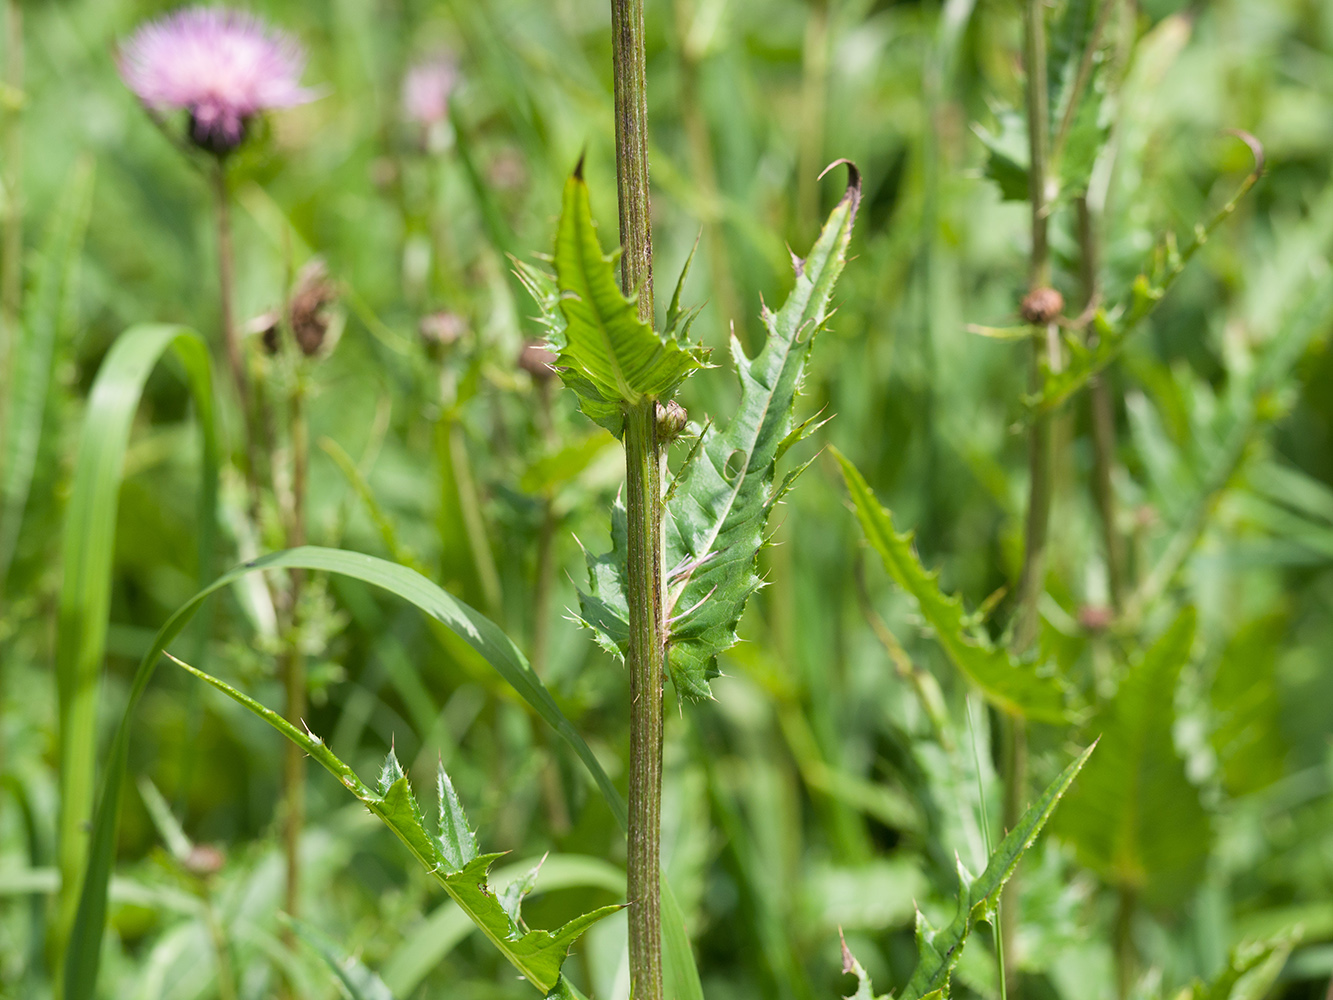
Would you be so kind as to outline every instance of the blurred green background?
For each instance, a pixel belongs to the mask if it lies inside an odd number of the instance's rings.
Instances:
[[[616,233],[609,12],[603,0],[276,0],[251,6],[304,42],[317,102],[274,116],[234,164],[239,319],[278,307],[293,271],[317,253],[341,288],[342,338],[312,372],[309,540],[419,561],[432,577],[508,628],[617,781],[626,762],[626,673],[567,618],[587,550],[606,546],[606,512],[623,474],[618,446],[517,358],[539,328],[506,258],[550,251],[562,183],[583,150],[604,244]],[[1126,79],[1110,111],[1118,166],[1107,182],[1103,274],[1108,300],[1119,299],[1163,232],[1189,233],[1250,170],[1249,152],[1223,129],[1245,128],[1265,144],[1269,172],[1208,244],[1110,373],[1119,437],[1115,483],[1132,574],[1142,579],[1170,545],[1189,542],[1182,570],[1143,618],[1149,637],[1191,603],[1201,622],[1170,725],[1203,834],[1166,801],[1149,823],[1190,874],[1140,906],[1131,932],[1158,996],[1216,972],[1238,940],[1301,926],[1280,996],[1323,997],[1333,968],[1333,394],[1324,315],[1292,362],[1258,388],[1252,375],[1311,288],[1326,287],[1333,226],[1333,6],[1320,0],[1141,0],[1113,22]],[[648,0],[648,71],[659,314],[696,237],[700,245],[684,296],[705,305],[693,333],[724,353],[728,328],[754,350],[761,299],[777,304],[792,283],[787,246],[803,252],[841,187],[817,174],[837,156],[857,161],[867,187],[836,316],[816,347],[799,414],[832,417],[802,461],[831,441],[853,459],[944,582],[974,608],[1018,577],[1025,496],[1025,349],[966,329],[1013,326],[1025,285],[1029,214],[988,176],[985,142],[1022,98],[1020,6],[1012,0]],[[776,515],[765,590],[749,611],[710,704],[668,708],[665,851],[710,999],[842,996],[838,928],[885,990],[911,973],[913,901],[938,923],[952,916],[956,853],[975,871],[985,864],[981,823],[1000,816],[987,713],[917,627],[909,605],[863,548],[834,463],[820,456]],[[0,608],[0,997],[45,996],[57,770],[52,672],[63,514],[86,392],[111,341],[136,321],[177,321],[217,336],[216,261],[208,187],[117,79],[116,42],[167,5],[133,0],[23,2],[24,84],[4,92],[6,212],[21,212],[28,276],[39,273],[55,208],[87,176],[93,187],[76,280],[61,318],[36,470]],[[619,896],[623,838],[577,761],[510,693],[402,605],[353,583],[317,580],[307,596],[313,730],[368,776],[391,743],[422,786],[442,757],[487,849],[513,852],[500,866],[553,853],[526,920],[543,928]],[[278,944],[281,871],[275,820],[282,747],[256,719],[164,668],[137,716],[130,768],[159,788],[192,839],[226,853],[212,884],[220,930],[188,907],[199,880],[172,863],[137,787],[126,793],[104,996],[215,997],[215,932],[228,940],[242,997],[269,997],[283,968],[312,998],[337,995],[317,957]],[[448,903],[393,839],[322,773],[311,772],[304,915],[406,997],[512,997],[528,992],[480,936],[442,933]],[[119,511],[104,716],[119,717],[129,673],[159,624],[193,592],[197,441],[182,381],[165,366],[153,376],[132,439]],[[1077,811],[1029,856],[1017,956],[1028,997],[1112,998],[1115,894],[1077,860]],[[1084,394],[1064,410],[1043,643],[1046,652],[1095,691],[1124,659],[1122,639],[1094,627],[1107,596]],[[217,601],[208,664],[268,704],[280,704],[275,631],[240,590]],[[444,52],[458,62],[452,120],[424,130],[401,111],[405,70]],[[606,1000],[627,995],[623,917],[594,928],[569,965],[580,984]],[[941,678],[954,721],[936,732],[869,619],[883,618],[916,664]],[[248,531],[236,477],[225,480],[221,564],[283,544],[275,523]],[[1034,783],[1044,783],[1093,732],[1032,728]],[[731,413],[737,391],[724,366],[690,382],[682,399],[693,417]],[[1054,217],[1057,287],[1081,303],[1072,213]],[[964,955],[957,996],[997,996],[985,932]],[[330,453],[341,448],[360,468],[398,536],[394,552]],[[422,337],[423,324],[460,333],[445,346]]]

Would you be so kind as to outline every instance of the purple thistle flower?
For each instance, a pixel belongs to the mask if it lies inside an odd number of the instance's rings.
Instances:
[[[402,99],[404,112],[409,119],[428,128],[445,120],[448,116],[448,104],[450,95],[457,81],[458,75],[456,64],[451,56],[442,54],[411,67],[404,78]]]
[[[311,100],[317,95],[299,84],[306,57],[300,44],[287,34],[273,30],[253,15],[226,8],[189,7],[141,26],[122,47],[118,60],[121,78],[146,106],[156,110],[181,108],[190,114],[189,138],[198,146],[221,157],[243,141],[250,118],[264,110],[294,106]]]

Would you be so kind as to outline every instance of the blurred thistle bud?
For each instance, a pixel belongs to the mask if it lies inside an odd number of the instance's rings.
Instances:
[[[466,319],[458,313],[447,311],[439,311],[422,317],[418,326],[419,335],[429,351],[435,356],[458,341],[467,330],[468,326]]]
[[[1079,608],[1077,617],[1080,626],[1087,631],[1096,632],[1104,631],[1113,623],[1115,616],[1113,609],[1105,605],[1088,604]]]
[[[450,53],[439,53],[411,67],[404,77],[402,93],[403,111],[407,119],[428,128],[446,120],[449,115],[449,100],[458,79],[458,72],[455,58]]]
[[[190,852],[182,861],[183,867],[192,874],[203,877],[211,876],[220,871],[225,862],[225,856],[222,850],[216,846],[208,844],[197,844],[192,846]]]
[[[274,30],[251,14],[225,8],[189,7],[143,25],[122,46],[118,59],[120,75],[128,87],[153,112],[180,109],[188,114],[187,139],[198,148],[223,159],[244,141],[253,118],[266,110],[289,107],[314,100],[316,93],[299,85],[305,62],[305,51],[292,37]]]
[[[269,356],[273,356],[277,354],[280,348],[280,336],[281,314],[279,310],[274,309],[265,312],[253,318],[244,324],[242,331],[243,335],[258,337],[265,353]]]
[[[316,256],[303,266],[298,274],[289,305],[291,324],[296,343],[305,356],[311,357],[319,353],[325,342],[334,318],[330,307],[338,300],[338,287],[330,277],[325,262]]]
[[[656,415],[658,439],[664,443],[669,443],[677,438],[685,430],[688,418],[685,408],[673,399],[663,403],[657,403]]]
[[[1020,306],[1020,315],[1025,322],[1035,325],[1048,325],[1061,315],[1065,306],[1062,295],[1054,288],[1043,286],[1031,290],[1024,298]]]
[[[513,191],[522,189],[527,184],[528,174],[523,157],[517,150],[505,146],[489,162],[487,172],[487,180],[492,187],[502,191]]]
[[[555,377],[556,373],[552,367],[558,356],[542,340],[528,340],[520,350],[518,358],[518,366],[530,374],[537,382],[545,382]]]

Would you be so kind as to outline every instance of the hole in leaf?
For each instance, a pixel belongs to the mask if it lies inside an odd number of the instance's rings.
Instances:
[[[731,453],[724,466],[724,475],[729,482],[733,482],[739,475],[743,473],[746,467],[747,461],[745,453],[741,449],[737,449]]]

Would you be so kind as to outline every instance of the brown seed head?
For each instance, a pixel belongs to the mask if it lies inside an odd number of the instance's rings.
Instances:
[[[1020,306],[1020,315],[1025,322],[1036,325],[1047,325],[1060,316],[1064,308],[1064,301],[1062,295],[1052,287],[1039,287],[1030,291],[1024,298]]]
[[[329,277],[327,266],[318,258],[314,258],[300,270],[290,302],[290,313],[292,329],[297,343],[303,353],[308,357],[315,355],[323,345],[332,320],[330,308],[338,297],[338,287]]]

